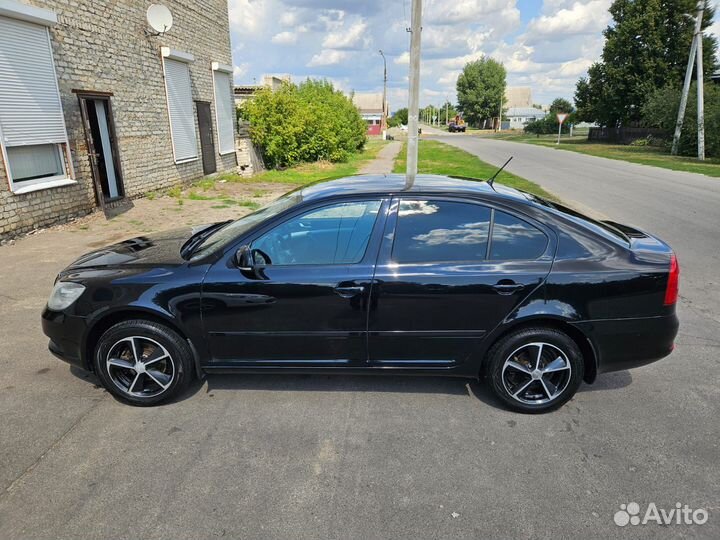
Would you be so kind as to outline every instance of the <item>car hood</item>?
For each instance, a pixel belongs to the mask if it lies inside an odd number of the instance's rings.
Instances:
[[[182,265],[185,261],[181,255],[181,248],[190,237],[214,224],[207,224],[192,228],[181,228],[144,236],[140,236],[116,243],[88,253],[82,256],[70,265],[67,269],[130,266]]]

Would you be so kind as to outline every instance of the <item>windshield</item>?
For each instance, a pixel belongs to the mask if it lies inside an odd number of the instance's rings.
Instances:
[[[252,213],[230,222],[225,226],[218,229],[206,238],[193,252],[192,257],[194,259],[201,257],[207,254],[223,248],[230,243],[262,222],[279,214],[301,202],[302,198],[300,191],[294,191],[281,197],[270,204]]]

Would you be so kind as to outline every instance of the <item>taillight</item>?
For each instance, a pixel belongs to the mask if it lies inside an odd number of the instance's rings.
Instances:
[[[677,301],[679,289],[679,277],[680,271],[678,262],[675,253],[671,255],[670,267],[665,296],[664,305],[674,305]]]

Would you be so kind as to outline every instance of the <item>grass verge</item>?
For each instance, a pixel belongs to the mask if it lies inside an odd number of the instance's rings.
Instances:
[[[498,139],[533,144],[557,149],[573,151],[589,155],[653,166],[673,170],[703,174],[713,177],[720,177],[720,159],[710,158],[702,162],[688,156],[672,156],[668,154],[661,148],[645,146],[633,146],[588,142],[585,136],[562,137],[560,145],[556,145],[557,135],[545,135],[538,137],[533,135],[517,134],[502,134],[495,137]]]
[[[370,139],[361,153],[353,154],[347,162],[335,163],[323,161],[319,162],[302,164],[282,170],[270,170],[256,175],[251,178],[238,180],[256,183],[268,182],[273,183],[304,184],[328,178],[337,178],[356,174],[365,164],[374,159],[387,142],[379,139]]]
[[[498,168],[480,160],[475,156],[465,151],[438,141],[426,140],[421,140],[419,145],[418,166],[418,173],[466,177],[480,180],[488,178],[494,174]],[[535,194],[553,200],[558,199],[535,183],[505,171],[496,178],[498,183]],[[395,160],[393,172],[402,173],[406,172],[406,145]]]

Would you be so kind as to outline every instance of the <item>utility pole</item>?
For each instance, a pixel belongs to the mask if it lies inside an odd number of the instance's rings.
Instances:
[[[446,96],[446,116],[446,120],[445,124],[448,125],[449,123],[449,96]]]
[[[705,161],[705,146],[704,123],[704,86],[703,63],[703,37],[701,27],[696,36],[697,45],[696,49],[697,55],[697,73],[696,77],[697,87],[697,99],[698,151],[698,160]],[[698,18],[701,24],[704,13],[704,9],[699,9]],[[700,5],[704,7],[704,5],[701,1]]]
[[[406,189],[412,188],[417,174],[418,164],[418,120],[420,72],[421,38],[422,0],[412,0],[412,6],[411,37],[410,53],[408,127]]]
[[[702,39],[702,23],[704,11],[704,0],[699,0],[698,5],[694,31],[684,82],[673,141],[671,151],[672,155],[678,155],[679,142],[682,130],[692,75],[693,67],[698,48],[698,44]],[[700,110],[700,103],[698,103],[698,117]],[[702,90],[698,88],[698,96]],[[703,129],[703,145],[704,143],[704,127]],[[698,122],[698,129],[700,130],[700,122]]]
[[[384,67],[383,78],[383,86],[382,109],[381,125],[382,137],[384,141],[386,139],[387,125],[387,109],[386,104],[387,100],[386,96],[387,92],[387,68],[386,59],[384,54],[382,50],[379,50],[379,54],[382,56],[383,60]]]
[[[500,103],[497,132],[500,132],[502,128],[502,120],[503,100],[503,96],[501,92]]]

